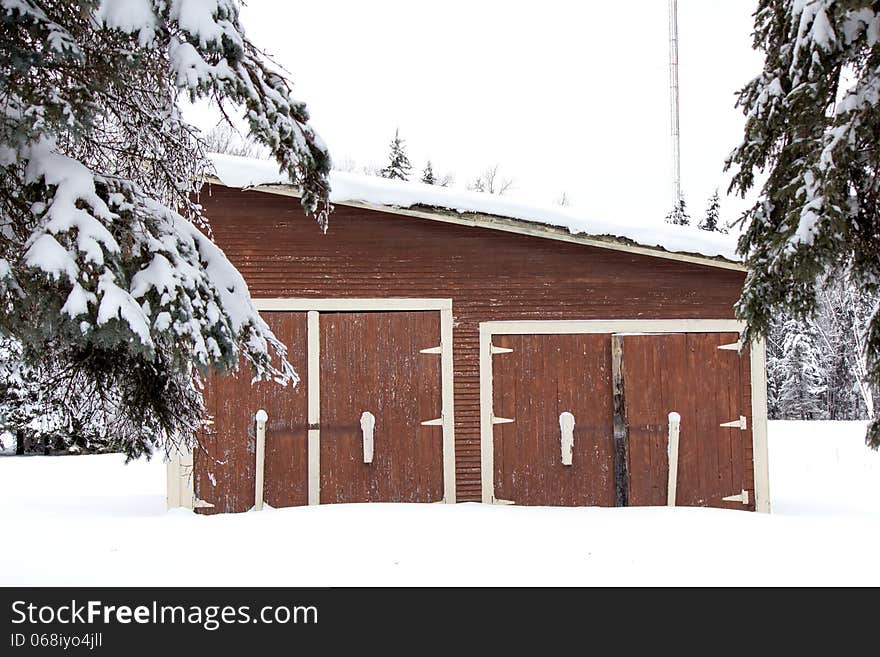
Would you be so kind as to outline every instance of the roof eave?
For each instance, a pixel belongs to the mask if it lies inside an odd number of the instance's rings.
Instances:
[[[381,205],[358,201],[342,201],[334,204],[443,222],[502,231],[620,251],[737,271],[747,271],[743,263],[729,260],[721,256],[710,257],[702,254],[670,251],[658,246],[645,246],[628,239],[611,235],[573,234],[565,228],[525,220],[482,213],[460,212],[444,208],[420,205],[404,207]],[[301,194],[296,186],[281,184],[264,184],[240,189],[246,190],[299,198]],[[226,186],[220,179],[211,176],[206,179],[208,183]]]

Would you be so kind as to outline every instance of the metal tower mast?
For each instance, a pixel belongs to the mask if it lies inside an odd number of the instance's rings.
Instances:
[[[680,158],[679,98],[678,53],[677,0],[669,0],[669,66],[670,88],[670,113],[671,123],[672,159],[673,207],[678,207],[682,198],[681,183]]]

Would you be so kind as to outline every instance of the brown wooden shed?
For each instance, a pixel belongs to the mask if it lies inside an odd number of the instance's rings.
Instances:
[[[740,348],[734,310],[746,274],[724,238],[674,226],[659,226],[645,235],[629,225],[577,223],[563,210],[526,208],[496,197],[344,175],[334,178],[335,207],[327,233],[301,211],[295,188],[279,183],[271,165],[218,155],[218,177],[201,192],[215,240],[244,276],[262,316],[290,350],[289,357],[302,380],[293,388],[265,382],[251,387],[249,370],[209,380],[205,397],[213,422],[192,455],[177,455],[169,465],[169,505],[196,507],[203,512],[242,512],[264,503],[275,507],[344,502],[465,502],[543,505],[690,505],[769,511],[764,348],[760,342]]]

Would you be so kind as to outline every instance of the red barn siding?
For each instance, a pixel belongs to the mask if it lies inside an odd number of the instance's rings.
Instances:
[[[243,274],[254,297],[352,298],[375,297],[427,297],[452,299],[454,320],[454,385],[457,495],[460,501],[480,500],[479,322],[505,320],[734,318],[733,306],[744,282],[744,272],[553,240],[338,205],[325,235],[314,220],[303,215],[297,198],[212,186],[206,187],[201,196],[216,241]]]

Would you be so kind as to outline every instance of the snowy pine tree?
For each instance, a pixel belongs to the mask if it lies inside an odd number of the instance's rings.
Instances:
[[[880,287],[880,197],[876,172],[880,169],[880,93],[880,6],[869,0],[760,0],[755,16],[754,47],[764,51],[764,70],[740,91],[738,103],[747,116],[743,141],[733,152],[726,166],[736,169],[730,189],[744,195],[755,183],[755,171],[768,173],[738,246],[750,268],[737,313],[749,322],[747,337],[766,334],[776,313],[783,307],[800,319],[809,316],[819,304],[819,290],[826,275],[837,276],[845,266],[857,288],[875,297]],[[880,314],[873,308],[865,334],[867,384],[876,387],[880,384]],[[873,422],[867,438],[874,447],[880,446],[880,422]]]
[[[431,162],[432,161],[428,160],[424,169],[421,176],[421,182],[430,185],[434,185],[438,183],[438,182],[433,171]]]
[[[768,404],[768,418],[772,420],[785,419],[785,414],[780,402],[782,384],[785,378],[782,357],[782,345],[784,338],[782,331],[786,318],[777,318],[774,322],[768,335],[766,341],[767,394]]]
[[[720,198],[717,188],[711,197],[704,217],[698,225],[700,229],[713,232],[728,233],[727,228],[721,225],[720,220]]]
[[[666,223],[677,225],[690,225],[690,217],[687,212],[685,198],[681,198],[678,203],[667,215],[665,219]]]
[[[92,452],[115,451],[128,448],[119,437],[132,434],[125,429],[126,418],[119,416],[120,402],[111,396],[118,388],[104,389],[105,397],[95,397],[94,389],[82,374],[71,376],[67,365],[45,360],[34,366],[23,357],[21,345],[14,340],[0,338],[0,433],[7,432],[16,436],[20,454],[31,452],[47,453],[62,450],[66,452]],[[149,450],[149,443],[145,442],[132,451],[140,452]]]
[[[783,377],[780,383],[777,400],[786,418],[790,419],[809,420],[825,419],[822,396],[827,390],[821,358],[817,343],[809,325],[791,318],[782,328],[784,336],[780,365]]]
[[[405,147],[405,141],[399,137],[399,130],[396,130],[394,138],[390,145],[388,164],[379,171],[379,176],[388,179],[408,180],[412,166],[406,154]]]
[[[236,368],[242,356],[252,363],[256,377],[288,382],[295,378],[284,349],[257,313],[242,277],[209,238],[195,227],[207,225],[195,194],[210,164],[195,130],[182,120],[177,102],[181,96],[243,106],[252,139],[268,149],[291,180],[302,188],[302,207],[323,223],[327,220],[329,155],[309,124],[305,105],[291,98],[287,81],[265,64],[262,55],[244,36],[234,0],[193,0],[126,2],[1,0],[3,33],[0,45],[2,120],[0,124],[0,334],[19,344],[22,363],[58,388],[77,393],[55,398],[62,418],[85,400],[103,403],[103,414],[130,456],[191,439],[200,424],[203,405],[192,375]]]
[[[864,355],[865,347],[865,329],[869,317],[878,300],[864,294],[846,279],[828,279],[822,287],[817,314],[813,320],[814,332],[818,337],[818,346],[822,351],[823,366],[828,386],[826,404],[829,419],[849,420],[854,419],[875,419],[873,388],[867,380]]]
[[[861,420],[875,418],[874,400],[876,396],[876,387],[868,383],[864,357],[864,327],[878,299],[866,296],[847,279],[824,279],[816,314],[799,321],[789,314],[774,318],[767,344],[769,414],[772,419],[796,419],[802,416],[797,407],[791,408],[786,400],[802,401],[804,392],[790,389],[801,381],[788,370],[791,364],[783,352],[783,345],[788,344],[790,331],[796,331],[807,344],[801,344],[801,350],[811,352],[820,369],[822,384],[812,386],[815,405],[813,415],[834,420]]]

